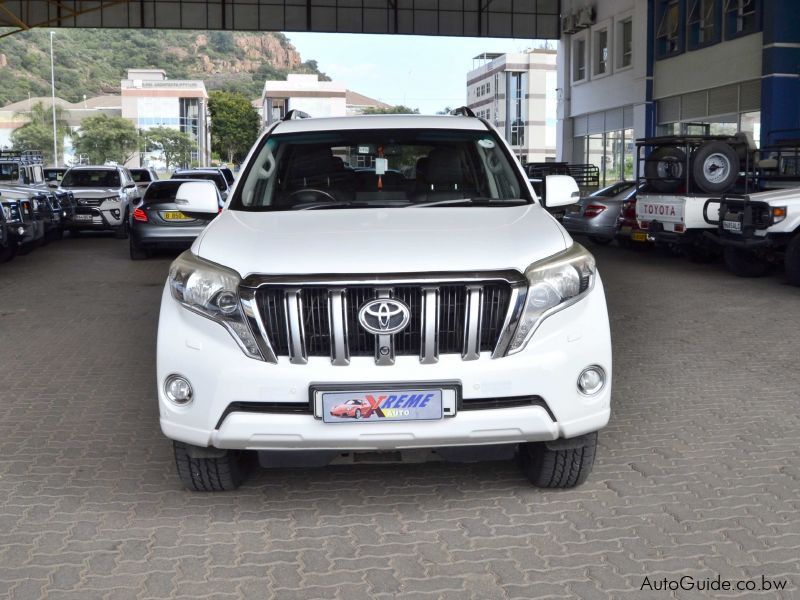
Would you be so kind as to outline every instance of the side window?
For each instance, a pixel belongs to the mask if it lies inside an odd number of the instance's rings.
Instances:
[[[21,170],[22,179],[24,184],[30,184],[31,182],[30,171],[30,167],[23,167]]]
[[[32,177],[34,183],[40,183],[44,181],[43,169],[41,165],[35,165],[31,167]]]

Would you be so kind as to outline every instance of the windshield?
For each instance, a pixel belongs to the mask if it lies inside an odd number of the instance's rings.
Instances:
[[[207,172],[191,171],[184,171],[178,172],[176,171],[172,176],[173,179],[182,179],[209,180],[214,182],[221,193],[227,190],[227,184],[225,179],[220,172],[211,173]]]
[[[601,189],[589,195],[591,197],[611,197],[620,194],[630,188],[631,188],[636,184],[633,182],[624,181],[622,182],[618,182]]]
[[[151,182],[152,178],[150,172],[145,169],[130,169],[131,176],[134,182],[138,183],[147,182]]]
[[[169,202],[174,201],[179,187],[186,181],[184,180],[170,180],[154,182],[147,188],[144,198],[144,203],[165,202]]]
[[[0,163],[0,180],[7,181],[17,181],[19,178],[19,167],[17,163],[6,163]]]
[[[230,208],[257,211],[387,207],[481,205],[506,206],[532,202],[523,181],[494,133],[487,131],[428,129],[404,129],[400,130],[370,130],[336,131],[275,135],[269,137],[256,152],[245,173]]]
[[[44,169],[44,176],[47,181],[52,182],[57,182],[61,180],[65,171],[61,169]]]
[[[101,169],[79,169],[77,170],[69,170],[65,175],[62,181],[62,187],[120,187],[120,178],[117,170]]]

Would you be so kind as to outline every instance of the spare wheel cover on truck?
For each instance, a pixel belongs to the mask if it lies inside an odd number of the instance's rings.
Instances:
[[[684,151],[677,147],[671,146],[657,147],[645,161],[645,176],[649,184],[655,191],[665,193],[677,191],[681,184],[685,181],[686,155]]]
[[[738,178],[740,161],[738,154],[734,148],[728,144],[720,141],[713,141],[703,144],[695,153],[692,168],[692,174],[697,186],[707,193],[721,193],[730,189]]]

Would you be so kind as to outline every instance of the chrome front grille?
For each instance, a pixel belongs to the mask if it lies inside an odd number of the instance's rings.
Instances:
[[[456,354],[467,360],[477,360],[482,352],[490,352],[497,357],[499,347],[507,339],[504,335],[520,306],[519,298],[524,287],[521,274],[509,272],[470,275],[446,274],[442,280],[381,277],[381,282],[369,277],[369,284],[352,281],[340,281],[322,276],[309,277],[310,281],[293,281],[283,277],[253,277],[243,283],[240,294],[244,303],[252,307],[250,324],[268,360],[284,358],[295,364],[305,364],[309,357],[329,357],[334,365],[347,365],[352,357],[373,357],[378,365],[393,364],[395,356],[418,356],[422,363],[436,363],[439,355]],[[392,335],[376,335],[365,330],[359,322],[358,312],[365,303],[378,298],[400,299],[409,309],[409,321],[404,329]]]
[[[82,207],[99,207],[106,199],[84,198],[79,198],[77,201],[78,205]]]

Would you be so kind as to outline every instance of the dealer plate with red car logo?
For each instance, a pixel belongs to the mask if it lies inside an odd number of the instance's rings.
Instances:
[[[415,389],[386,389],[376,388],[353,391],[315,391],[317,414],[327,423],[336,423],[387,422],[417,420],[440,420],[443,416],[443,390],[427,388]]]

